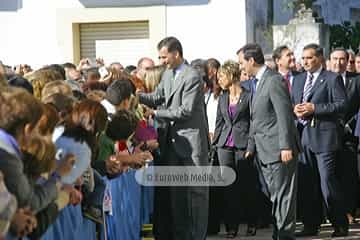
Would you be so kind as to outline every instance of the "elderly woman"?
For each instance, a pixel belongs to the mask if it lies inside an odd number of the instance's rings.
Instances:
[[[249,108],[250,96],[250,92],[244,88],[240,86],[240,79],[241,73],[238,63],[231,61],[226,61],[220,68],[218,74],[219,84],[223,91],[223,95],[220,95],[218,104],[215,131],[213,143],[217,148],[218,158],[220,167],[226,166],[234,170],[237,176],[235,182],[230,185],[223,188],[223,202],[224,218],[227,234],[227,238],[234,238],[237,234],[240,217],[240,204],[242,209],[250,209],[248,216],[249,225],[248,226],[247,235],[255,235],[256,231],[255,226],[256,221],[255,210],[250,204],[255,202],[256,176],[252,163],[244,158],[244,152],[247,147],[250,121],[250,112]]]

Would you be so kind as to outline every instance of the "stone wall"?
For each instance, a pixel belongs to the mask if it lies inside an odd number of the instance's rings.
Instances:
[[[310,43],[316,43],[324,48],[325,57],[329,54],[329,30],[328,26],[322,23],[318,23],[315,18],[312,17],[313,14],[311,10],[301,9],[295,18],[291,20],[288,25],[274,25],[273,30],[274,48],[275,48],[281,45],[286,45],[293,49],[297,62],[300,62],[302,53],[302,50],[304,46]]]

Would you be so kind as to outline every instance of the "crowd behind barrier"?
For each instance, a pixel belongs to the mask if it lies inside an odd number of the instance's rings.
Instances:
[[[96,227],[94,222],[88,219],[83,217],[81,211],[81,205],[73,206],[69,205],[62,210],[59,215],[55,223],[51,225],[41,239],[48,240],[58,240],[75,239],[79,239],[96,240]],[[6,238],[6,240],[15,240],[19,239],[9,233]],[[30,239],[25,237],[21,240],[28,240]]]
[[[247,223],[246,236],[254,236],[258,227],[270,227],[276,217],[274,234],[294,239],[296,220],[304,222],[304,228],[298,236],[316,236],[326,216],[334,226],[333,237],[349,235],[349,225],[356,223],[359,201],[360,121],[356,122],[360,104],[360,53],[356,57],[359,61],[359,69],[354,65],[348,66],[349,53],[341,48],[332,50],[329,66],[325,65],[322,48],[314,43],[304,48],[304,67],[298,69],[292,52],[286,45],[275,49],[273,59],[278,68],[271,69],[264,59],[261,48],[256,44],[247,44],[237,52],[238,62],[230,60],[221,64],[215,59],[192,61],[190,65],[182,57],[181,44],[174,38],[166,38],[179,54],[169,61],[169,47],[158,47],[160,64],[156,67],[150,58],[141,58],[137,67],[124,68],[120,63],[114,63],[105,68],[103,61],[97,68],[82,59],[78,67],[70,63],[62,65],[53,64],[34,71],[22,67],[20,72],[7,73],[0,64],[0,143],[0,240],[32,239],[59,240],[77,239],[96,240],[118,239],[137,240],[146,232],[144,224],[154,223],[154,237],[158,239],[172,239],[175,234],[182,239],[204,239],[206,234],[219,234],[221,222],[225,224],[226,238],[237,237],[240,223]],[[215,166],[229,166],[238,174],[234,183],[223,187],[180,187],[158,188],[154,199],[154,187],[141,186],[134,175],[149,165],[164,166],[209,165]],[[321,155],[324,147],[328,147],[330,165],[320,166],[328,159]],[[278,139],[284,139],[284,149],[278,149]],[[271,214],[271,201],[275,201],[276,211]],[[182,87],[172,86],[178,77]],[[280,115],[287,124],[277,123]],[[335,206],[331,198],[341,199]],[[320,84],[333,92],[322,91]],[[289,128],[281,132],[277,125]],[[86,149],[86,155],[80,151],[80,146]],[[321,178],[308,178],[309,173]],[[108,75],[100,75],[104,67]],[[58,145],[64,138],[67,144]],[[309,191],[315,196],[311,202]],[[260,109],[255,117],[254,108]],[[168,100],[167,92],[173,92]],[[317,153],[313,146],[321,148]],[[308,224],[316,218],[316,224]],[[274,111],[280,107],[284,112]],[[312,211],[315,205],[318,212]]]
[[[124,239],[135,240],[140,239],[140,232],[142,224],[149,223],[153,209],[152,204],[152,187],[145,187],[141,186],[136,182],[135,175],[136,170],[131,170],[110,180],[104,177],[104,181],[107,183],[110,190],[112,206],[112,214],[106,213],[106,233],[107,239]],[[96,240],[96,223],[82,216],[81,205],[73,206],[70,205],[63,209],[60,213],[56,221],[46,232],[41,239],[46,240],[60,240],[77,239]],[[6,240],[17,240],[17,238],[8,233]],[[101,239],[106,239],[102,228],[101,235]],[[22,238],[22,240],[30,240],[27,238]]]

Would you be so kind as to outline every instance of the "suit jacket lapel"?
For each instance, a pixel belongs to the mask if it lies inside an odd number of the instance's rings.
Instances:
[[[179,74],[176,78],[177,79],[172,79],[171,73],[169,77],[171,82],[172,81],[176,81],[173,84],[173,88],[172,88],[168,98],[167,100],[167,104],[168,104],[170,100],[176,91],[183,82],[184,81],[184,77],[188,69],[188,68],[186,65],[183,70]],[[170,88],[170,82],[169,83],[168,88]]]
[[[316,80],[316,81],[312,88],[308,97],[308,100],[310,100],[314,94],[316,90],[319,86],[321,86],[324,81],[324,70],[322,70],[317,79]]]
[[[351,88],[353,79],[350,73],[348,72],[346,72],[345,77],[346,81],[344,82],[346,82],[345,86],[347,93]]]
[[[164,87],[166,102],[167,103],[169,99],[169,97],[171,93],[171,82],[169,82],[173,80],[171,75],[172,73],[172,72],[168,70],[164,72],[163,80],[161,81],[164,81]]]
[[[241,95],[237,104],[237,105],[234,117],[232,120],[233,124],[236,121],[240,113],[244,107],[245,106],[243,102],[244,102],[244,100],[247,95],[247,94],[244,90]]]
[[[252,104],[254,105],[256,101],[259,94],[260,93],[265,81],[265,79],[269,73],[269,69],[267,67],[261,79],[260,80],[259,78],[257,83],[255,95],[254,94]]]
[[[224,94],[224,100],[222,104],[223,104],[222,107],[225,112],[225,116],[228,121],[232,121],[231,120],[229,113],[229,91],[225,91]]]
[[[302,97],[306,80],[307,75],[306,74],[302,74],[304,75],[300,77],[293,81],[297,81],[296,83],[292,83],[295,84],[292,86],[295,86],[296,85],[298,89],[297,90],[293,90],[292,93],[294,94],[294,98],[295,104],[303,102],[302,101]]]

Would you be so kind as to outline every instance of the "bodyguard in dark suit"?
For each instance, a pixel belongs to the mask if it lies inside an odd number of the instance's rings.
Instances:
[[[217,148],[219,165],[229,167],[235,171],[237,176],[235,182],[228,186],[222,188],[222,194],[223,198],[222,205],[218,207],[223,209],[223,217],[225,224],[228,238],[232,238],[237,235],[241,211],[247,217],[248,225],[247,235],[255,235],[256,231],[255,227],[257,218],[256,213],[257,208],[256,203],[257,197],[256,195],[257,191],[256,180],[257,176],[255,168],[251,161],[244,159],[244,154],[247,147],[250,121],[250,112],[249,108],[250,96],[250,92],[242,87],[240,87],[240,71],[239,64],[233,61],[226,61],[220,68],[218,74],[219,84],[223,90],[223,94],[219,96],[219,101],[217,110],[216,125],[213,143]]]
[[[173,166],[206,166],[209,164],[208,155],[208,130],[205,112],[205,108],[203,88],[203,82],[198,72],[194,69],[184,63],[182,48],[181,43],[175,37],[168,37],[159,42],[158,47],[160,63],[167,65],[167,69],[163,74],[161,82],[154,93],[144,94],[139,95],[140,102],[151,106],[165,103],[165,109],[150,111],[146,114],[151,114],[156,118],[164,120],[166,124],[164,136],[166,143],[166,151],[161,153],[164,165]],[[176,187],[156,188],[155,199],[160,196],[160,201],[155,206],[154,213],[156,217],[154,225],[155,235],[156,239],[202,240],[206,238],[206,234],[208,215],[208,187],[195,187],[187,186],[185,187]]]
[[[299,166],[299,206],[301,213],[301,217],[304,224],[304,229],[298,236],[306,236],[317,235],[322,219],[322,198],[324,201],[328,212],[328,216],[335,230],[332,235],[333,237],[348,235],[348,222],[345,213],[343,194],[340,189],[338,180],[335,174],[336,159],[336,155],[341,146],[341,138],[343,130],[340,125],[340,122],[343,118],[346,108],[346,95],[342,78],[337,74],[322,69],[321,63],[323,56],[322,49],[316,44],[309,44],[303,48],[303,61],[306,72],[302,73],[295,77],[294,84],[292,90],[292,97],[295,105],[294,112],[298,118],[298,126],[302,131],[302,144],[304,151]]]
[[[349,56],[345,48],[335,48],[330,55],[330,63],[331,71],[340,74],[344,83],[348,99],[348,103],[344,124],[341,125],[344,127],[344,136],[342,140],[342,146],[337,157],[336,168],[336,173],[339,179],[341,189],[344,194],[346,211],[348,219],[351,224],[354,220],[354,216],[356,208],[358,189],[357,151],[358,139],[354,134],[356,122],[356,114],[359,108],[360,98],[360,80],[357,74],[346,71]]]
[[[251,115],[250,134],[246,157],[256,154],[261,165],[261,169],[267,183],[273,205],[273,215],[275,219],[273,239],[283,240],[288,239],[295,239],[294,235],[296,222],[296,191],[297,187],[296,179],[297,157],[300,150],[300,145],[298,136],[296,131],[289,92],[283,78],[278,74],[268,68],[264,65],[264,57],[260,46],[256,44],[247,44],[240,50],[239,57],[239,62],[248,74],[256,77],[253,81],[255,84],[254,88],[255,92],[252,98],[251,109]]]

